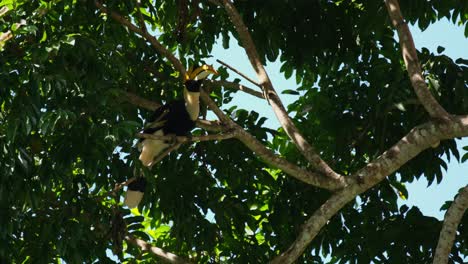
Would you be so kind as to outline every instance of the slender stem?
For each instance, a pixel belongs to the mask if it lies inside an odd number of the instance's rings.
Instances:
[[[256,86],[261,87],[261,85],[257,83],[257,82],[252,79],[235,68],[224,62],[218,59],[216,61],[221,64],[225,66],[233,71],[247,80]]]
[[[406,22],[405,22],[401,12],[398,0],[385,0],[386,7],[392,23],[398,33],[402,54],[412,86],[419,100],[431,117],[436,118],[449,119],[450,115],[446,111],[437,101],[430,92],[423,76],[412,35]]]
[[[253,89],[237,83],[226,81],[220,80],[222,81],[210,80],[205,80],[203,85],[213,85],[222,86],[226,88],[235,90],[239,90],[259,98],[264,99],[265,99],[264,94]]]
[[[160,162],[162,159],[168,155],[173,151],[178,149],[178,148],[183,144],[179,142],[172,145],[167,148],[159,155],[155,158],[152,164],[156,164]]]

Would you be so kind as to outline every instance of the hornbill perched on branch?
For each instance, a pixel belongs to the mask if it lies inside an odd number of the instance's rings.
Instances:
[[[184,100],[177,100],[166,104],[156,109],[152,116],[145,127],[142,133],[152,134],[158,136],[165,136],[169,135],[178,136],[187,136],[194,127],[200,111],[199,104],[200,89],[203,80],[211,74],[219,74],[211,65],[205,65],[195,68],[190,68],[185,75]],[[141,151],[139,158],[143,165],[149,167],[153,166],[154,159],[167,148],[171,145],[171,142],[166,140],[142,139],[141,138],[137,148]],[[144,191],[146,185],[144,177],[138,177],[136,180],[129,184],[125,199],[124,204],[130,208],[136,207],[142,199]]]

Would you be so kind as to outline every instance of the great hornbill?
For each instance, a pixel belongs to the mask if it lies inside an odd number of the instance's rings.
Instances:
[[[200,111],[199,104],[200,88],[203,80],[211,74],[219,74],[211,65],[202,65],[204,66],[189,69],[186,74],[184,86],[184,100],[176,100],[162,106],[155,110],[144,129],[143,133],[159,136],[173,135],[174,136],[187,136],[194,127]],[[139,151],[141,151],[139,158],[143,165],[147,167],[151,167],[156,156],[162,152],[171,145],[171,142],[166,140],[144,139],[140,139],[138,146]],[[130,208],[137,207],[143,196],[146,185],[146,180],[142,177],[138,177],[136,180],[129,184],[124,202],[124,204]]]

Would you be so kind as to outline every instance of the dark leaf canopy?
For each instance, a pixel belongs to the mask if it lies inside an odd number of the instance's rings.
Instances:
[[[236,139],[185,144],[151,169],[143,169],[148,185],[139,214],[122,208],[123,189],[112,195],[115,185],[127,181],[140,167],[135,135],[151,112],[127,102],[126,91],[160,104],[182,97],[182,84],[170,62],[147,41],[99,10],[94,1],[80,0],[3,0],[0,6],[10,10],[0,16],[0,32],[13,34],[11,38],[0,42],[0,263],[49,263],[61,259],[69,263],[117,262],[154,263],[151,254],[123,241],[126,232],[196,263],[265,263],[289,247],[304,222],[330,196],[330,192],[302,183],[267,163]],[[281,75],[296,78],[297,88],[285,92],[298,98],[286,108],[297,127],[336,171],[345,176],[350,175],[394,144],[414,127],[430,119],[412,89],[383,1],[274,0],[270,1],[235,1],[235,5],[249,29],[262,61],[281,63]],[[459,161],[460,157],[455,140],[445,140],[437,147],[423,152],[377,186],[361,195],[332,218],[305,251],[297,263],[323,263],[321,256],[331,255],[330,263],[428,263],[432,259],[441,225],[439,220],[425,216],[417,208],[397,207],[398,195],[409,196],[404,184],[425,176],[431,184],[441,182],[447,165],[442,156]],[[229,50],[229,39],[239,37],[224,9],[214,1],[200,0],[156,1],[105,0],[105,7],[136,24],[144,20],[148,31],[186,66],[208,60],[215,44]],[[441,46],[437,52],[422,48],[418,54],[429,88],[444,108],[452,114],[468,114],[468,58],[453,59],[445,55]],[[239,125],[278,155],[306,169],[307,163],[282,129],[264,127],[265,117],[253,109],[225,108],[225,112]],[[444,17],[467,28],[468,1],[444,0],[431,1],[417,0],[401,2],[406,21],[423,29]],[[467,255],[468,220],[465,216],[449,263],[462,263],[459,254]],[[236,105],[235,91],[222,87],[211,86],[210,95],[219,106],[229,103]],[[221,68],[219,79],[227,80],[229,73]],[[197,128],[192,135],[206,135],[206,130]]]

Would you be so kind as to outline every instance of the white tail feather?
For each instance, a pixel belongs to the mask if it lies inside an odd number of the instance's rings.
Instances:
[[[144,193],[140,191],[137,191],[127,190],[126,195],[124,201],[124,203],[127,207],[132,208],[136,207],[141,201],[143,197]]]

